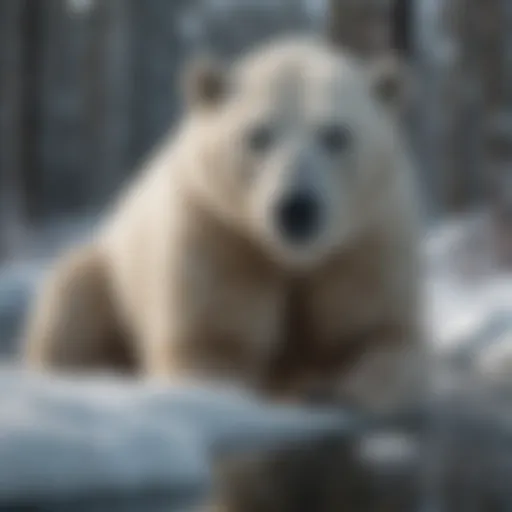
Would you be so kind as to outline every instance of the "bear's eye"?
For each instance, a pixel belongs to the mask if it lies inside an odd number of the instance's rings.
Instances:
[[[332,124],[321,127],[318,132],[319,141],[323,148],[329,152],[334,154],[343,152],[349,147],[352,141],[352,135],[350,130],[347,126],[335,124]]]
[[[247,136],[247,144],[250,150],[257,153],[262,153],[269,149],[273,143],[274,139],[274,132],[271,126],[265,125],[259,125],[252,128],[249,132]]]

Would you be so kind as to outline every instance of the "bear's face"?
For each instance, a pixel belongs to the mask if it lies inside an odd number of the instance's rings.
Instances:
[[[223,90],[211,75],[207,81],[212,101],[197,105],[191,117],[194,144],[201,164],[194,167],[196,181],[214,209],[248,233],[275,259],[286,268],[308,268],[321,262],[362,228],[368,213],[377,205],[379,192],[393,163],[393,130],[376,88],[378,82],[367,68],[321,44],[293,42],[280,45],[272,45],[249,56],[227,73],[216,78],[224,81]]]

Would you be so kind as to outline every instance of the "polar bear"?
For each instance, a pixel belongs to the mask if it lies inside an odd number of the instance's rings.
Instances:
[[[229,64],[206,59],[194,64],[185,75],[186,111],[176,129],[165,138],[105,217],[93,239],[60,258],[34,303],[27,325],[26,361],[32,368],[81,370],[104,365],[155,377],[196,376],[229,379],[278,398],[290,399],[335,392],[358,403],[379,404],[413,389],[424,350],[420,325],[419,201],[414,186],[414,170],[397,122],[397,101],[400,94],[400,72],[392,60],[364,61],[318,38],[298,37],[268,42]]]

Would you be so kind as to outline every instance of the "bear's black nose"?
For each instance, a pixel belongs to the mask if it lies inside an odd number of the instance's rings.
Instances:
[[[320,207],[317,199],[311,193],[305,192],[295,192],[286,196],[278,203],[276,215],[277,225],[281,235],[288,241],[294,243],[306,243],[318,233],[320,221]]]

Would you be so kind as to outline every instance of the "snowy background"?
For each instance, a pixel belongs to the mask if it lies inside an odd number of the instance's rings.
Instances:
[[[202,48],[230,56],[265,38],[297,30],[333,32],[337,39],[359,49],[381,49],[390,41],[401,41],[418,83],[405,122],[417,158],[420,184],[427,211],[424,242],[425,266],[425,322],[432,345],[449,363],[448,377],[462,367],[493,381],[511,375],[512,362],[512,97],[511,51],[512,13],[510,0],[259,0],[51,0],[30,1],[4,0],[0,4],[0,358],[0,510],[112,511],[182,510],[209,489],[208,465],[220,453],[245,450],[265,441],[292,439],[335,428],[342,432],[349,428],[346,416],[313,416],[303,411],[272,411],[241,395],[181,387],[161,388],[99,378],[84,382],[28,376],[17,365],[22,320],[35,289],[49,263],[67,246],[86,235],[97,215],[142,158],[180,113],[181,105],[176,87],[177,77],[189,55]],[[415,4],[414,12],[404,15],[401,7]]]

